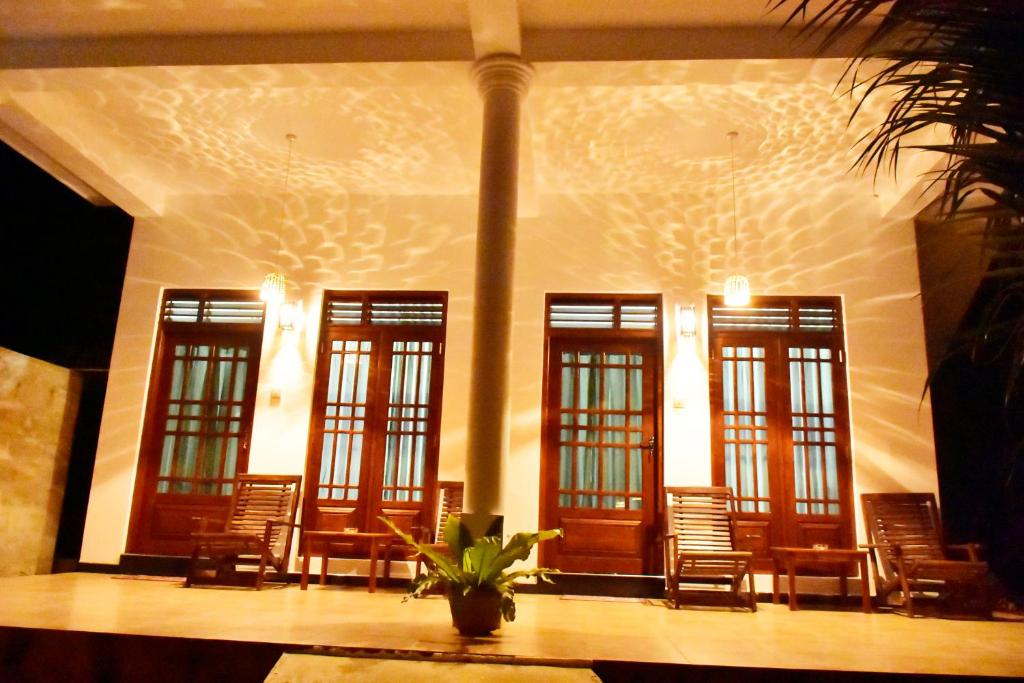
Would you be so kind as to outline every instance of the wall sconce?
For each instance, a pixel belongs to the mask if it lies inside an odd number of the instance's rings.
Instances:
[[[676,305],[676,318],[678,335],[682,337],[692,337],[696,336],[697,328],[697,319],[695,305],[688,305],[684,306]]]
[[[278,328],[285,331],[292,331],[298,329],[302,322],[303,316],[302,301],[295,303],[283,303],[279,306],[278,317]]]

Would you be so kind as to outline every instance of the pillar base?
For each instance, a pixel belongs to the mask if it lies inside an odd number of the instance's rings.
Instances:
[[[460,517],[461,521],[470,532],[474,539],[480,538],[486,536],[497,536],[501,538],[503,531],[503,515],[496,515],[488,513],[463,513]]]

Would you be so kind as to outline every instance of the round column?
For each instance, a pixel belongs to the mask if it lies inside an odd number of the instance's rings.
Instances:
[[[516,55],[494,55],[478,60],[473,72],[484,102],[475,273],[474,308],[467,443],[465,510],[477,516],[502,514],[502,473],[509,442],[510,423],[509,378],[515,236],[517,214],[518,152],[521,102],[533,73],[532,68]]]

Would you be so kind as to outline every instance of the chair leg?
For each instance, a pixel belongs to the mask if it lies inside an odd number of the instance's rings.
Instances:
[[[675,609],[680,609],[682,604],[682,592],[680,589],[680,585],[682,581],[682,567],[678,560],[676,562],[676,571],[674,572],[673,581],[672,592]]]
[[[260,553],[260,561],[255,582],[255,586],[256,590],[261,590],[263,585],[267,562],[267,558],[266,553]]]
[[[904,596],[904,603],[908,617],[913,619],[914,615],[913,599],[909,584],[904,574],[900,574],[900,580],[901,590]]]
[[[752,612],[757,612],[757,596],[755,586],[754,574],[748,570],[747,577],[748,575],[749,589],[750,608]]]
[[[192,586],[194,573],[198,560],[201,546],[197,543],[193,549],[187,571],[184,586],[187,588]]]
[[[286,558],[282,560],[279,564],[271,557],[271,562],[272,566],[282,582],[286,585],[289,585],[288,563],[288,559]]]

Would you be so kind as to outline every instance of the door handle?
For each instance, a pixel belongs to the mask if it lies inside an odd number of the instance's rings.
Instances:
[[[649,456],[652,456],[655,451],[656,447],[656,437],[652,435],[649,439],[645,445],[640,447],[646,450]]]

